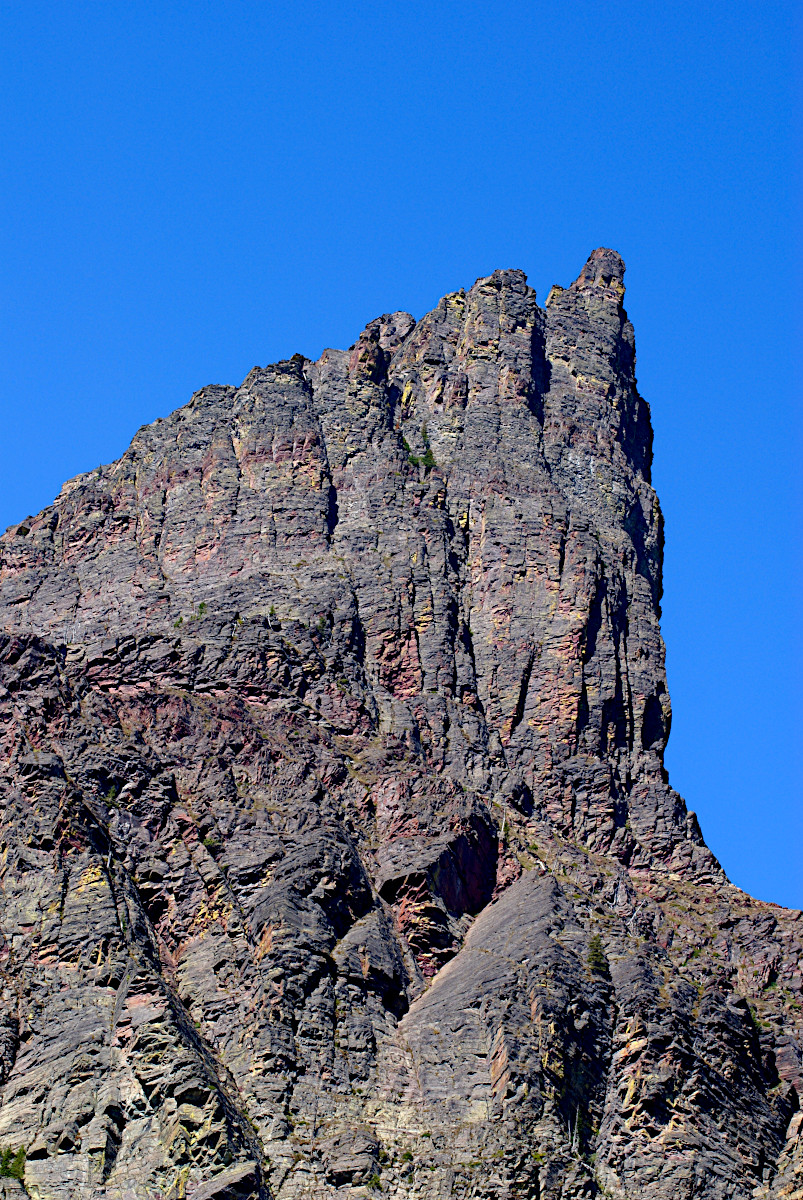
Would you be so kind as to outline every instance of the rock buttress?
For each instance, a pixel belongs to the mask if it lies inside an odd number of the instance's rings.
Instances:
[[[652,439],[648,407],[636,389],[633,331],[623,307],[623,262],[612,250],[596,250],[570,288],[553,288],[542,310],[521,271],[501,271],[445,298],[421,321],[397,312],[373,320],[350,349],[253,369],[241,387],[205,387],[186,407],[140,431],[120,461],[67,483],[53,505],[0,538],[3,1006],[0,1015],[0,1147],[26,1148],[25,1186],[33,1197],[346,1197],[379,1189],[399,1197],[793,1197],[801,1195],[801,915],[751,900],[729,884],[662,767],[671,716],[660,627],[662,520],[650,479]]]

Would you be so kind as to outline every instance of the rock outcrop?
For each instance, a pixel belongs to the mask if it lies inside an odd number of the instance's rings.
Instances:
[[[751,899],[729,883],[663,768],[671,716],[660,627],[662,520],[652,483],[650,411],[636,389],[633,331],[623,307],[623,263],[612,250],[596,250],[572,286],[552,289],[543,310],[521,271],[496,271],[418,320],[397,312],[371,322],[351,349],[254,368],[240,387],[208,386],[171,416],[139,431],[121,460],[68,482],[52,506],[0,538],[0,729],[2,780],[0,931],[0,1149],[25,1150],[23,1187],[37,1200],[407,1197],[790,1200],[803,1197],[801,914]]]

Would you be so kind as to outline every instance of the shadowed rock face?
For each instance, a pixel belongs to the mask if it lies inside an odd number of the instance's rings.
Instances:
[[[635,385],[633,332],[622,306],[624,264],[612,250],[596,250],[570,288],[553,288],[542,310],[521,271],[500,271],[445,299],[419,322],[402,312],[373,320],[351,349],[254,369],[240,387],[207,387],[173,415],[139,431],[122,460],[67,483],[53,506],[0,538],[1,946],[0,1148],[26,1146],[25,1187],[34,1198],[204,1199],[387,1196],[405,1197],[690,1198],[741,1200],[803,1197],[801,914],[754,901],[729,884],[662,767],[670,717],[660,625],[662,521],[650,479],[651,421]]]

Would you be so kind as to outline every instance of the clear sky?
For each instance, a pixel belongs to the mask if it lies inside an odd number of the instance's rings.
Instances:
[[[803,806],[801,802],[801,398],[794,351],[801,243],[794,238],[801,180],[794,68],[802,50],[791,3],[536,0],[319,3],[5,0],[0,9],[0,171],[2,322],[0,528],[38,510],[54,498],[63,479],[120,456],[137,427],[183,404],[204,383],[239,383],[253,364],[350,344],[367,321],[386,310],[407,309],[419,317],[444,295],[499,267],[523,267],[543,302],[551,283],[569,284],[595,246],[613,246],[627,261],[627,307],[636,327],[640,389],[651,405],[655,430],[655,479],[667,521],[664,627],[675,719],[667,759],[672,781],[699,815],[707,840],[737,884],[761,898],[803,907]]]

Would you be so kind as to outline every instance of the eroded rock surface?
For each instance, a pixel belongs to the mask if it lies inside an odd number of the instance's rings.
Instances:
[[[373,320],[350,350],[253,369],[240,388],[209,386],[171,416],[139,431],[121,461],[68,482],[53,505],[0,538],[0,726],[2,785],[0,1068],[0,1147],[26,1147],[24,1186],[33,1198],[237,1200],[308,1197],[580,1197],[792,1200],[803,1196],[801,914],[750,899],[728,882],[662,767],[670,717],[660,626],[662,523],[650,478],[651,420],[635,385],[633,332],[623,308],[623,263],[612,250],[596,250],[573,285],[552,290],[542,310],[521,271],[500,271],[447,298],[419,322],[401,312]]]

